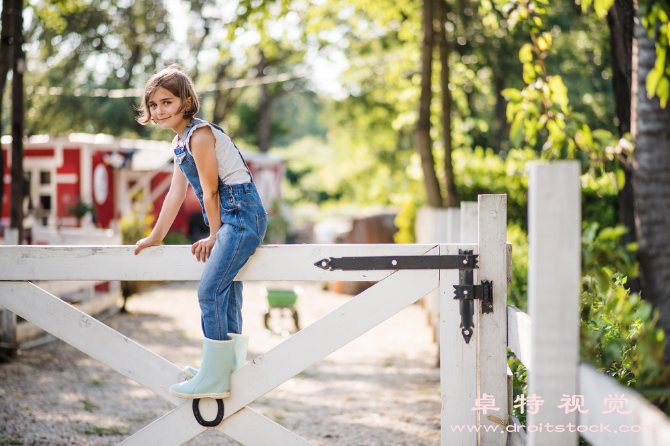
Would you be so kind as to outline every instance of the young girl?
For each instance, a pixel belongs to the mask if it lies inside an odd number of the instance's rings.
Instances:
[[[174,131],[174,172],[170,188],[155,226],[149,236],[136,243],[135,255],[145,248],[160,244],[171,225],[186,195],[188,184],[192,187],[202,206],[205,221],[210,229],[210,237],[194,242],[191,250],[197,260],[206,263],[198,288],[198,294],[204,339],[202,364],[200,370],[188,367],[184,370],[192,379],[171,386],[170,393],[181,398],[224,398],[230,395],[229,375],[245,364],[248,338],[241,335],[242,283],[233,279],[262,241],[267,227],[267,216],[249,170],[239,150],[225,132],[214,124],[194,118],[199,109],[199,102],[191,80],[177,65],[171,65],[151,77],[146,86],[139,123],[145,125],[150,122]]]

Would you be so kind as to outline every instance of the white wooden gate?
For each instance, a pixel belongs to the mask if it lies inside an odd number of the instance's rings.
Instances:
[[[435,289],[440,289],[441,350],[442,445],[506,445],[508,435],[501,435],[500,423],[508,420],[506,293],[506,195],[484,195],[479,198],[478,244],[396,245],[273,245],[260,247],[236,279],[245,281],[292,280],[319,281],[380,281],[373,286],[248,364],[231,376],[231,397],[225,400],[225,419],[216,428],[244,445],[309,445],[307,441],[246,406]],[[193,416],[191,402],[172,396],[167,390],[183,376],[182,369],[28,281],[39,280],[199,280],[203,267],[190,253],[190,246],[163,246],[148,248],[135,257],[133,246],[4,246],[0,248],[0,305],[28,320],[171,402],[178,407],[123,441],[122,445],[157,446],[180,445],[210,429],[200,425]],[[389,256],[430,256],[458,254],[458,249],[472,249],[479,254],[479,269],[475,271],[475,285],[485,279],[493,282],[493,313],[481,314],[479,302],[475,303],[475,333],[467,345],[461,335],[459,305],[453,298],[455,285],[459,283],[458,270],[422,270],[326,271],[315,266],[315,262],[325,258]],[[494,398],[499,409],[492,418],[474,410],[475,401],[484,394]],[[459,431],[452,426],[498,426],[497,431],[482,429]]]

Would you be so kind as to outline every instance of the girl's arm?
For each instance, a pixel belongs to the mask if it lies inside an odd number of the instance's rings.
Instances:
[[[167,233],[175,218],[185,198],[188,188],[188,183],[179,166],[175,162],[174,171],[170,187],[165,199],[158,219],[150,235],[136,243],[135,255],[145,248],[151,246],[159,245]]]
[[[209,222],[210,236],[197,242],[192,245],[192,253],[195,254],[198,261],[206,261],[216,241],[216,236],[218,231],[222,225],[220,214],[219,180],[215,150],[215,138],[210,127],[206,126],[193,131],[190,141],[190,149],[196,164],[200,182],[203,190],[203,203]]]

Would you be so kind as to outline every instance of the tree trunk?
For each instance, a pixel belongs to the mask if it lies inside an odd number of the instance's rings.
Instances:
[[[449,61],[450,49],[446,34],[447,5],[445,0],[435,0],[436,10],[439,21],[439,28],[437,33],[441,66],[442,117],[441,118],[443,130],[444,160],[445,184],[445,192],[444,205],[446,208],[459,206],[459,197],[456,189],[452,161],[452,139],[451,118],[452,100],[449,85],[450,74]]]
[[[11,220],[10,227],[18,230],[18,244],[22,244],[23,234],[23,190],[24,184],[23,161],[23,140],[24,118],[23,76],[26,67],[25,56],[22,49],[23,37],[23,20],[22,16],[23,0],[14,0],[11,14],[14,22],[12,50],[12,69],[13,73],[12,90],[12,117],[11,121],[12,137],[11,198],[10,218]]]
[[[620,138],[631,131],[631,87],[632,65],[632,49],[634,25],[634,6],[632,0],[616,0],[608,12],[607,21],[609,26],[613,76],[612,80],[618,125]],[[621,242],[624,246],[637,241],[634,211],[634,201],[632,181],[632,167],[630,161],[624,157],[620,163],[625,175],[625,181],[623,189],[618,192],[620,224],[628,228],[628,232],[622,236]],[[626,286],[632,292],[641,292],[640,278],[629,278]]]
[[[423,27],[424,37],[422,50],[421,91],[418,122],[414,134],[415,147],[421,156],[428,205],[439,209],[443,205],[439,183],[436,175],[434,158],[432,152],[432,139],[430,133],[430,108],[432,97],[431,81],[432,73],[432,54],[434,43],[434,33],[432,19],[432,0],[423,0]]]
[[[224,79],[229,65],[228,61],[224,62],[220,62],[217,67],[216,71],[216,75],[214,83],[217,89],[213,92],[213,110],[212,123],[218,124],[224,119],[220,116],[223,110],[222,103],[223,96],[221,88],[221,84]]]
[[[10,42],[13,35],[12,23],[10,11],[12,7],[12,0],[3,0],[3,6],[1,18],[0,45],[0,137],[3,132],[2,119],[3,103],[7,77],[10,68],[11,58],[11,46]],[[0,212],[2,212],[5,187],[4,178],[5,167],[2,149],[0,147],[0,176],[3,177],[0,181]]]
[[[270,119],[269,110],[271,100],[268,91],[268,85],[264,83],[260,85],[259,113],[258,132],[258,140],[259,150],[262,152],[267,152],[269,148],[271,132],[270,127]],[[263,77],[266,66],[266,60],[263,51],[260,51],[260,60],[258,66],[258,70],[257,77]]]
[[[502,92],[505,88],[505,83],[504,70],[495,70],[494,77],[494,85],[496,97],[496,104],[494,110],[494,139],[493,150],[498,154],[509,149],[509,137],[510,125],[507,121],[506,109],[507,105],[507,100],[503,97]]]
[[[670,118],[670,107],[662,109],[658,97],[647,98],[646,79],[656,60],[655,41],[646,35],[646,31],[640,23],[636,23],[633,50],[631,132],[635,141],[635,150],[633,156],[633,193],[635,201],[635,218],[638,240],[638,255],[643,298],[652,303],[653,307],[661,312],[658,326],[665,331],[666,339],[670,341],[670,249],[670,237],[668,231],[668,223],[670,219]],[[670,342],[666,342],[664,355],[666,363],[670,360]]]

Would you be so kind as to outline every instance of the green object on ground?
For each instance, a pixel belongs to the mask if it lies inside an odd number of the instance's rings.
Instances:
[[[276,307],[292,307],[295,305],[298,295],[295,291],[291,290],[275,289],[267,289],[267,295],[268,303],[271,308]]]

